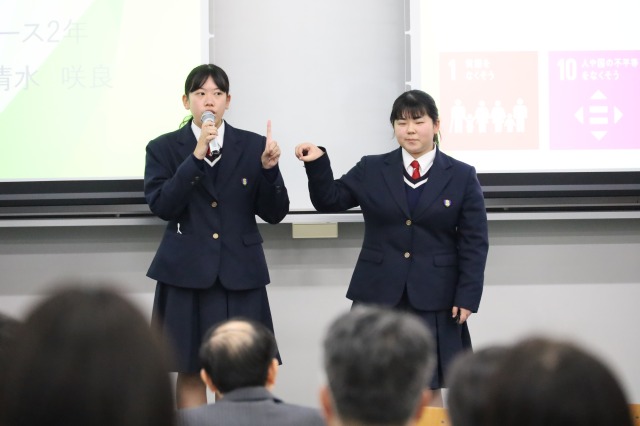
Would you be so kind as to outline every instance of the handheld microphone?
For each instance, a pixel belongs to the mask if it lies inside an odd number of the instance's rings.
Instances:
[[[215,116],[212,112],[208,111],[206,111],[202,114],[201,118],[201,122],[204,123],[208,121],[214,122],[215,124]],[[211,153],[214,155],[218,155],[220,152],[220,148],[215,138],[212,142]]]
[[[215,116],[212,112],[208,111],[206,111],[202,114],[201,118],[201,122],[203,123],[207,121],[210,121],[215,122]]]

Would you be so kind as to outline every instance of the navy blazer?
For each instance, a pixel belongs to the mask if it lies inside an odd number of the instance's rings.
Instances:
[[[244,426],[248,425],[307,426],[321,426],[325,424],[322,416],[318,409],[285,403],[275,397],[265,387],[248,387],[234,390],[226,394],[213,404],[209,404],[194,408],[178,410],[178,426]]]
[[[486,210],[482,190],[473,167],[446,155],[438,149],[426,183],[414,211],[409,210],[404,180],[401,147],[387,154],[366,156],[340,179],[334,180],[327,153],[313,162],[305,163],[312,203],[319,212],[338,212],[360,206],[364,217],[365,231],[363,243],[347,293],[348,298],[355,301],[393,306],[399,301],[406,286],[408,296],[414,308],[430,311],[450,309],[455,305],[477,312],[483,290],[484,272],[488,250],[488,232]]]
[[[152,212],[168,222],[160,245],[147,273],[149,277],[167,284],[189,288],[208,288],[219,278],[225,288],[233,290],[252,289],[267,285],[270,281],[262,245],[263,241],[256,222],[256,214],[267,223],[279,223],[289,211],[288,194],[278,167],[266,171],[262,169],[261,156],[266,146],[266,138],[254,133],[234,128],[226,123],[224,144],[215,182],[208,164],[192,155],[197,143],[190,122],[178,130],[158,137],[147,145],[144,190],[146,200]],[[276,180],[266,178],[266,173],[272,173]]]

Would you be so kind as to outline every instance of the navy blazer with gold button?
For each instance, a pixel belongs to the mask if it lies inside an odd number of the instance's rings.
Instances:
[[[404,180],[401,148],[385,154],[365,156],[340,179],[334,180],[327,153],[313,162],[305,163],[312,203],[319,212],[338,212],[360,206],[364,218],[365,230],[363,243],[347,293],[348,298],[355,301],[393,306],[399,301],[406,286],[408,297],[415,308],[428,311],[446,310],[455,305],[476,312],[482,295],[485,265],[488,252],[488,232],[486,211],[483,194],[474,168],[445,154],[438,149],[427,182],[413,211],[409,210]]]
[[[226,123],[222,156],[219,161],[215,181],[207,169],[211,166],[192,155],[197,142],[190,122],[178,130],[158,137],[147,145],[144,184],[145,198],[152,212],[168,222],[160,245],[147,273],[149,277],[166,284],[189,288],[208,288],[219,278],[225,288],[235,290],[258,288],[269,284],[269,275],[262,245],[263,241],[256,222],[256,214],[267,223],[278,223],[287,215],[289,207],[288,194],[278,167],[268,171],[263,171],[261,159],[266,143],[266,137],[254,133],[234,128]],[[273,183],[264,175],[270,171],[275,177]]]

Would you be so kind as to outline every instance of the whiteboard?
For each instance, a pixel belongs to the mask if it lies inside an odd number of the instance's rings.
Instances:
[[[289,194],[292,212],[314,211],[309,198],[304,164],[294,157],[294,147],[305,140],[327,148],[336,178],[348,171],[363,155],[387,152],[397,147],[389,117],[393,102],[405,89],[405,2],[394,0],[321,0],[213,0],[211,10],[210,60],[224,69],[229,76],[231,103],[224,119],[233,126],[265,135],[267,119],[272,121],[273,135],[283,150],[280,166]]]

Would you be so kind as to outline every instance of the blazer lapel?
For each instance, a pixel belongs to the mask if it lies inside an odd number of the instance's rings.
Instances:
[[[226,187],[230,178],[236,175],[234,172],[236,171],[243,151],[243,147],[237,136],[235,129],[227,123],[224,124],[226,125],[224,139],[224,143],[222,151],[222,158],[220,159],[217,180],[217,187],[222,188]]]
[[[414,217],[418,217],[426,211],[436,199],[450,180],[452,176],[451,169],[452,164],[447,156],[441,153],[439,149],[436,147],[437,150],[434,162],[429,172],[429,177],[427,182],[419,199],[414,211]]]
[[[197,141],[193,132],[191,128],[191,121],[190,121],[182,127],[179,131],[177,141],[179,148],[180,157],[182,160],[186,159],[188,155],[192,154],[195,148]]]
[[[404,180],[402,171],[404,166],[401,152],[401,148],[389,153],[384,161],[384,165],[382,169],[383,177],[389,189],[391,195],[406,217],[410,216],[408,204],[404,185]]]

